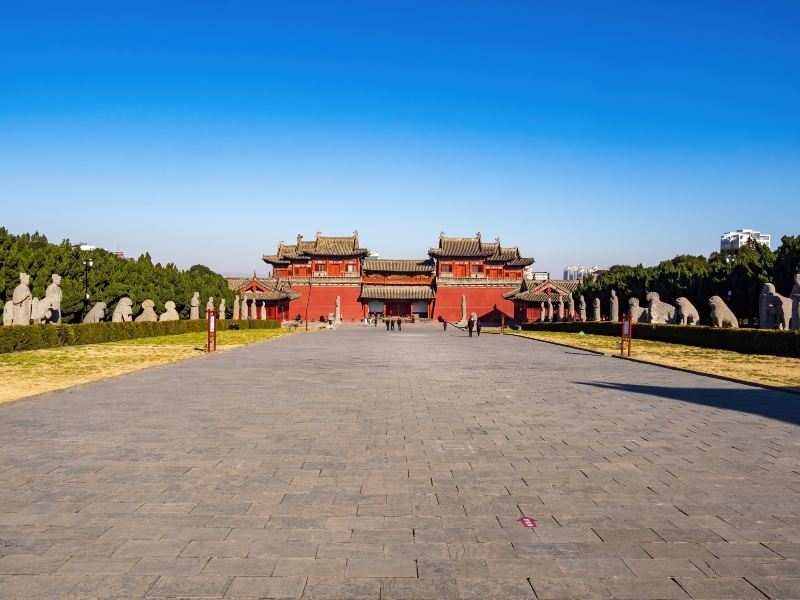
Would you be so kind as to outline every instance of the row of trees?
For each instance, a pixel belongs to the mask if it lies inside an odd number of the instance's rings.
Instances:
[[[134,301],[134,316],[140,311],[142,301],[149,298],[155,302],[157,312],[163,312],[166,300],[174,301],[182,318],[188,318],[192,294],[196,291],[200,292],[201,314],[209,296],[214,296],[216,306],[223,296],[230,312],[235,294],[228,288],[226,280],[203,265],[196,265],[185,271],[180,270],[172,262],[165,265],[154,264],[147,253],[134,260],[123,259],[105,250],[81,251],[67,240],[57,244],[50,243],[45,236],[38,233],[13,235],[4,228],[0,228],[0,311],[4,301],[10,301],[14,289],[19,283],[19,272],[27,272],[31,277],[31,292],[36,297],[42,297],[53,273],[62,275],[62,307],[63,321],[67,323],[79,323],[84,312],[98,301],[105,302],[110,310],[121,297],[128,296]],[[92,266],[87,272],[84,260],[92,260]],[[89,298],[88,303],[84,300],[87,281]]]
[[[644,306],[647,292],[652,291],[658,292],[662,300],[674,304],[675,299],[681,296],[688,298],[698,310],[704,323],[709,319],[708,299],[714,295],[721,297],[740,320],[752,325],[757,322],[759,310],[759,295],[764,283],[775,283],[777,293],[788,296],[793,286],[794,274],[800,272],[800,236],[782,236],[780,247],[774,252],[764,245],[751,241],[741,249],[711,253],[710,257],[683,255],[664,261],[653,267],[616,265],[594,279],[584,280],[576,293],[584,295],[590,306],[593,298],[599,297],[604,307],[609,304],[611,290],[615,289],[620,300],[620,312],[627,312],[629,297],[637,297]]]

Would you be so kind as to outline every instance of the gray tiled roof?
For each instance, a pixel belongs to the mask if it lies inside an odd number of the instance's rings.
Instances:
[[[416,286],[416,285],[403,286],[397,285],[388,285],[384,286],[374,285],[363,285],[361,293],[361,298],[365,300],[432,300],[435,296],[433,289],[429,286],[425,285]]]
[[[432,274],[435,268],[433,260],[428,259],[370,259],[363,262],[363,272],[402,273],[425,273]]]

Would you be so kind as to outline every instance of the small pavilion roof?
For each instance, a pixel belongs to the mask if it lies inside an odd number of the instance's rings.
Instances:
[[[578,288],[581,282],[574,280],[554,280],[548,279],[544,281],[540,281],[524,279],[517,290],[513,290],[503,295],[506,299],[526,301],[526,302],[545,301],[549,299],[552,301],[558,301],[559,297],[571,296],[574,291]]]

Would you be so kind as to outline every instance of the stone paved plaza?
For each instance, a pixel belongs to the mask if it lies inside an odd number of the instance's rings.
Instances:
[[[398,333],[355,326],[303,334],[0,406],[0,597],[185,597],[351,599],[661,599],[800,598],[800,397],[610,358],[510,336],[486,335],[470,340],[461,331],[417,325]],[[525,528],[516,520],[524,514],[538,521],[535,529]]]

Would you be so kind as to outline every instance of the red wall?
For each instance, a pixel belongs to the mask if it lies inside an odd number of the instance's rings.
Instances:
[[[495,317],[499,319],[499,314],[491,315],[495,308],[506,315],[507,320],[513,318],[514,312],[513,302],[502,297],[505,293],[517,288],[509,287],[504,288],[456,287],[439,287],[436,292],[433,318],[442,318],[449,321],[458,321],[461,317],[461,297],[465,294],[467,305],[467,317],[472,312],[476,313],[479,318],[488,319]]]
[[[299,314],[304,320],[306,313],[306,306],[308,301],[308,320],[317,321],[322,317],[326,319],[329,313],[335,314],[336,310],[335,305],[336,296],[340,296],[340,307],[343,320],[359,320],[363,318],[363,309],[359,301],[360,291],[360,286],[349,287],[327,286],[311,286],[309,302],[309,287],[302,285],[293,285],[292,289],[301,294],[300,298],[291,300],[288,316],[292,320]]]

